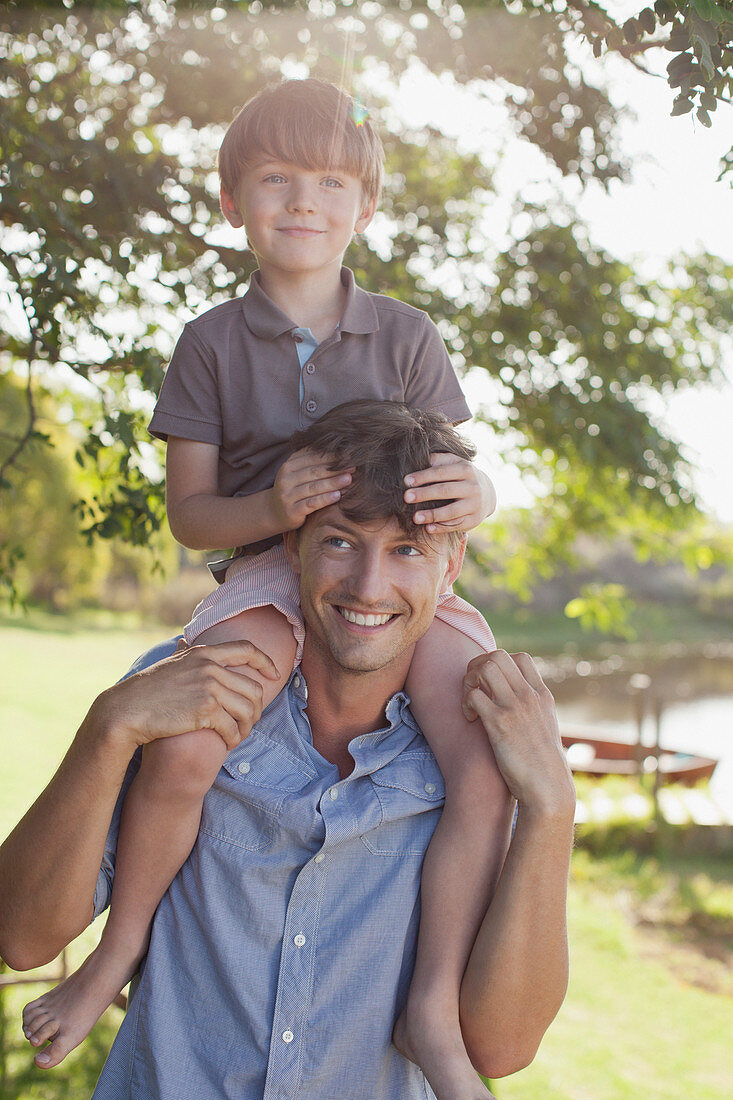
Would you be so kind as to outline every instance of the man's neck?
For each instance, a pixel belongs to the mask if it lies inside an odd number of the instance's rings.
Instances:
[[[341,261],[317,272],[284,272],[280,270],[273,271],[266,266],[260,269],[260,285],[269,298],[290,318],[297,327],[309,328],[319,343],[332,333],[340,321],[346,302],[346,289],[341,281]]]
[[[370,672],[356,673],[341,669],[331,662],[320,660],[320,654],[309,650],[307,640],[301,669],[309,689],[307,710],[314,746],[323,757],[338,766],[342,778],[349,774],[353,767],[353,760],[348,751],[348,745],[353,738],[372,732],[385,724],[385,709],[390,698],[403,688],[412,655],[411,650],[397,666]]]

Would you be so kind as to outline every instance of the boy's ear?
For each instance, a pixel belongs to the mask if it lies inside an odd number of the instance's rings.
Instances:
[[[354,231],[360,233],[364,231],[374,216],[377,205],[377,198],[372,198],[364,207],[355,224]]]
[[[233,227],[238,228],[242,227],[244,223],[242,216],[233,197],[226,191],[222,185],[220,189],[220,207],[223,214],[226,219]]]

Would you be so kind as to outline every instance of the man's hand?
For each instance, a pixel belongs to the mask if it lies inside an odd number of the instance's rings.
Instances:
[[[498,766],[511,793],[522,806],[554,811],[570,811],[575,801],[574,785],[562,746],[553,698],[530,656],[524,653],[510,655],[501,649],[475,658],[470,662],[464,681],[463,711],[468,719],[478,717],[485,726]]]
[[[174,655],[124,680],[102,693],[92,706],[85,724],[108,733],[116,741],[129,745],[130,751],[153,740],[201,729],[214,730],[222,739],[229,751],[249,735],[262,710],[262,685],[247,672],[254,669],[268,679],[278,679],[278,670],[269,656],[249,641],[232,641],[213,645],[182,646]]]
[[[447,453],[432,453],[430,457],[430,468],[408,474],[404,480],[408,488],[403,495],[406,503],[418,503],[445,499],[452,503],[435,508],[424,508],[413,515],[414,523],[424,525],[428,532],[433,533],[443,530],[467,531],[479,525],[496,508],[496,494],[490,478],[470,462]]]
[[[306,448],[295,452],[280,467],[272,489],[272,505],[279,532],[298,529],[310,513],[333,504],[340,499],[341,491],[350,484],[355,467],[349,467],[341,471],[335,471],[330,467],[328,458]]]

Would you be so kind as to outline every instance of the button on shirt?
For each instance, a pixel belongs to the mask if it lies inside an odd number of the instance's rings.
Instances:
[[[389,700],[384,728],[354,739],[348,747],[356,766],[346,779],[314,749],[306,713],[306,684],[296,673],[244,742],[230,754],[205,800],[197,844],[159,906],[141,980],[94,1093],[95,1100],[203,1100],[304,1100],[425,1100],[434,1096],[420,1070],[391,1046],[391,1031],[410,984],[419,916],[419,890],[422,859],[440,814],[445,789],[437,764],[400,693]],[[109,902],[112,881],[116,825],[114,821],[94,901],[98,913]]]

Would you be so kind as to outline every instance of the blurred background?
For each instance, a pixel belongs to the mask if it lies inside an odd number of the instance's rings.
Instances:
[[[179,629],[211,585],[202,557],[178,548],[164,525],[162,448],[145,431],[168,356],[184,321],[243,291],[255,263],[243,237],[222,222],[217,203],[216,151],[227,124],[244,100],[269,81],[315,74],[342,84],[362,102],[381,132],[387,153],[385,191],[378,216],[346,257],[362,286],[424,307],[440,327],[477,416],[469,429],[499,490],[500,511],[473,536],[462,588],[489,618],[501,647],[535,653],[555,695],[580,797],[570,899],[573,969],[569,996],[531,1068],[495,1086],[499,1098],[581,1100],[728,1098],[733,1077],[733,575],[733,344],[733,179],[731,85],[733,16],[710,0],[586,4],[557,0],[464,3],[345,1],[0,4],[0,198],[0,723],[0,837],[6,835],[51,776],[93,696],[123,673],[139,651]],[[65,965],[60,961],[40,975],[0,974],[0,1097],[27,1099],[88,1096],[121,1016],[111,1008],[86,1044],[51,1075],[34,1070],[19,1030],[19,1008]],[[99,933],[93,927],[65,962],[77,965]]]

